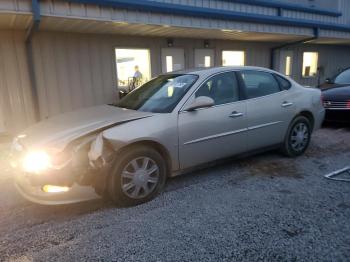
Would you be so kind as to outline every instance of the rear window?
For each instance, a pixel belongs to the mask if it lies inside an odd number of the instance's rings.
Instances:
[[[282,77],[279,75],[275,74],[275,76],[282,90],[287,90],[291,88],[291,84],[290,81],[289,81],[283,77]]]

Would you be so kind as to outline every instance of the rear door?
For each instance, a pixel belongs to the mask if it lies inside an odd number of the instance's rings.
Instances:
[[[249,70],[245,71],[241,71],[241,75],[244,85],[247,102],[247,125],[248,129],[247,136],[247,149],[252,150],[264,147],[281,143],[284,139],[288,127],[295,114],[295,102],[291,92],[287,91],[289,81],[283,78],[279,79],[278,76],[268,72],[253,70]],[[286,81],[283,88],[282,81]]]
[[[180,165],[182,169],[194,166],[242,152],[246,151],[246,102],[240,100],[240,90],[236,75],[233,71],[218,74],[206,80],[190,99],[188,104],[196,97],[203,96],[207,96],[211,98],[215,101],[215,105],[209,108],[205,108],[192,111],[183,111],[179,112],[178,126],[179,132],[179,147]]]

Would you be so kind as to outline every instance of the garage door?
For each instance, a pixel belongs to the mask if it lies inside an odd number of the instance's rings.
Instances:
[[[162,73],[164,73],[181,70],[185,68],[185,62],[184,49],[178,48],[163,48],[162,51]]]

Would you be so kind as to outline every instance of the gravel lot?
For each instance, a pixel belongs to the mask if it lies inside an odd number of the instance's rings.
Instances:
[[[88,260],[111,261],[210,261],[350,261],[350,183],[327,180],[322,176],[331,171],[350,165],[350,127],[326,127],[314,134],[311,146],[305,156],[295,159],[284,158],[280,154],[273,152],[238,160],[230,160],[219,165],[169,180],[165,192],[152,202],[137,207],[120,209],[114,207],[99,200],[73,205],[52,207],[32,204],[22,199],[14,190],[10,173],[2,171],[0,175],[0,261],[84,261]]]

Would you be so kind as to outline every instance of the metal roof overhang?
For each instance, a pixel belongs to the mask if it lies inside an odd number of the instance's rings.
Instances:
[[[208,39],[219,39],[226,40],[247,41],[270,42],[284,42],[295,41],[305,39],[305,35],[280,34],[274,33],[267,33],[251,32],[230,30],[210,29],[162,25],[131,23],[111,21],[104,21],[85,19],[43,16],[40,25],[40,30],[45,31],[75,32],[82,33],[107,34],[113,34],[133,36],[177,38]]]
[[[246,13],[208,8],[176,4],[163,3],[154,1],[121,0],[67,0],[70,2],[85,4],[89,4],[112,7],[115,8],[121,8],[129,10],[136,10],[144,12],[156,12],[165,14],[180,15],[185,15],[195,17],[201,17],[219,19],[223,19],[247,22],[254,23],[275,24],[290,26],[313,28],[318,28],[328,30],[333,30],[337,31],[350,32],[350,27],[346,25],[331,23],[327,23],[316,21],[301,19],[296,19],[287,17],[256,14]]]

